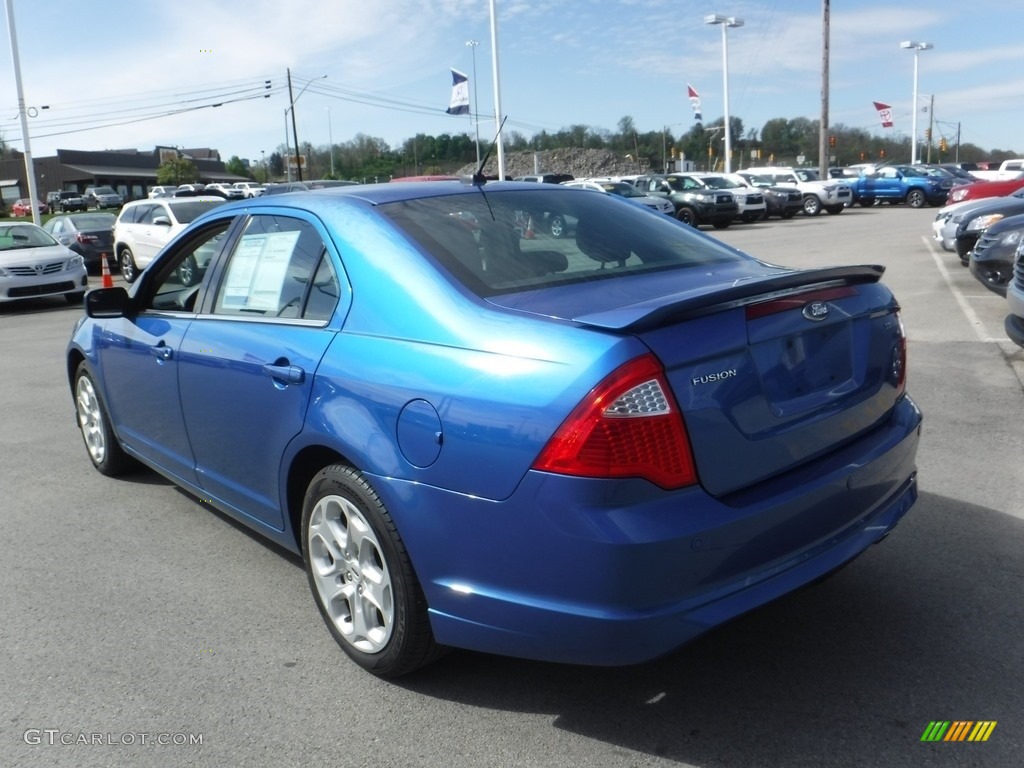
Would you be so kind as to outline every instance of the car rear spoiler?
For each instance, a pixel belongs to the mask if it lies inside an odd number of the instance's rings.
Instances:
[[[662,296],[609,310],[574,317],[573,321],[584,325],[613,331],[636,332],[660,326],[670,321],[678,321],[809,291],[835,287],[878,282],[886,269],[880,265],[857,265],[849,266],[790,271],[761,278],[702,286],[693,290]]]

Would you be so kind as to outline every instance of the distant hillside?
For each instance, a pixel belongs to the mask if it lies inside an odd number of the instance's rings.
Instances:
[[[566,148],[556,150],[505,152],[505,172],[507,176],[513,177],[538,173],[568,173],[577,178],[634,174],[650,170],[646,162],[640,167],[635,160],[605,149]],[[494,151],[483,169],[486,175],[497,175],[497,161]],[[469,164],[459,169],[455,175],[469,174],[475,172],[475,164]]]

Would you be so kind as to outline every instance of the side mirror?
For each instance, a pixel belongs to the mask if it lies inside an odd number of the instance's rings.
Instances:
[[[95,289],[88,292],[85,297],[85,312],[87,316],[94,318],[113,318],[127,316],[131,305],[131,301],[127,291],[123,286],[113,286],[115,287]]]
[[[152,223],[155,225],[159,225],[166,226],[170,227],[171,223],[169,217],[165,216],[155,216]]]

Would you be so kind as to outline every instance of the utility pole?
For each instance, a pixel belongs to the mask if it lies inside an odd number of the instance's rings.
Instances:
[[[287,75],[289,95],[289,100],[291,108],[291,113],[292,129],[296,156],[297,178],[300,183],[303,179],[302,174],[302,165],[300,161],[300,152],[297,135],[296,119],[294,107],[294,100],[292,94],[292,86],[290,72],[290,68],[287,68]]]
[[[819,138],[819,175],[821,179],[828,179],[829,155],[828,135],[829,131],[829,80],[830,40],[830,0],[822,0],[822,75]]]
[[[929,137],[927,153],[927,163],[931,164],[932,142],[931,138],[933,134],[934,120],[934,95],[931,95],[929,109],[929,120],[928,137]]]

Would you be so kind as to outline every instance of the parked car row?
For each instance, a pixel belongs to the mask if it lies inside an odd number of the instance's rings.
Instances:
[[[1009,194],[977,199],[964,199],[941,208],[932,223],[932,237],[944,250],[955,252],[961,264],[969,268],[972,275],[984,286],[998,295],[1006,297],[1009,311],[1004,325],[1007,336],[1019,346],[1024,347],[1024,187],[1019,187]],[[979,181],[977,185],[991,185],[1004,183]]]

